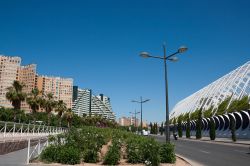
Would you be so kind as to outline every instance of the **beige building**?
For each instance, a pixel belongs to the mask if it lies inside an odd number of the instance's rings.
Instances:
[[[136,123],[135,122],[135,118],[134,117],[130,118],[132,117],[122,117],[120,118],[119,119],[119,125],[123,126],[127,126],[134,125],[135,126],[136,125],[137,127],[140,126],[140,122],[139,119],[136,118]]]
[[[13,82],[13,81],[18,79],[18,70],[20,66],[21,62],[21,58],[19,57],[12,57],[1,55],[0,56],[0,106],[11,108],[12,107],[11,103],[7,100],[5,96],[6,96],[7,88],[11,86]]]
[[[23,83],[25,86],[22,91],[28,94],[36,87],[45,94],[52,92],[56,100],[62,100],[66,103],[68,108],[72,107],[73,82],[73,79],[69,78],[52,77],[44,76],[38,76],[36,72],[36,68],[37,68],[36,64],[32,64],[24,66],[21,66],[21,57],[12,57],[0,55],[0,106],[8,108],[12,108],[11,104],[6,98],[7,88],[11,86],[14,80],[17,80]],[[23,110],[30,111],[29,105],[25,102],[22,102],[21,107]]]
[[[29,64],[31,65],[22,66],[18,68],[18,80],[25,85],[23,88],[23,92],[25,92],[27,94],[31,93],[32,89],[34,89],[36,86],[37,82],[36,65],[37,64]],[[28,111],[30,111],[30,108],[28,104],[27,104],[25,100],[21,105],[21,109]]]
[[[37,87],[41,92],[42,90],[43,94],[53,93],[55,100],[62,100],[66,103],[67,107],[68,108],[72,108],[72,104],[73,86],[73,79],[69,78],[54,77],[42,76],[38,76],[37,79]]]

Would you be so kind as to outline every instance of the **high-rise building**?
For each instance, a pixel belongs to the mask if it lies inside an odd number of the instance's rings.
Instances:
[[[13,81],[18,79],[18,69],[20,66],[21,62],[21,58],[19,57],[12,57],[1,55],[0,56],[0,105],[4,107],[11,108],[12,106],[10,102],[6,99],[6,96],[7,88],[11,86],[13,82]]]
[[[32,89],[34,89],[36,86],[37,82],[36,65],[37,64],[29,64],[31,65],[22,66],[18,68],[18,80],[25,85],[23,88],[23,92],[25,92],[27,94],[31,93]],[[21,109],[28,111],[30,111],[30,108],[26,101],[25,101],[21,103]]]
[[[81,117],[85,115],[90,115],[91,111],[91,98],[92,94],[91,90],[87,89],[77,89],[77,93],[76,91],[74,91],[73,96],[75,96],[76,97],[73,103],[72,108],[73,112],[79,116]],[[73,89],[76,90],[77,87],[75,85]]]
[[[97,96],[93,95],[91,90],[87,89],[81,90],[83,89],[79,89],[76,87],[74,87],[74,92],[73,96],[76,96],[73,98],[76,98],[73,103],[72,109],[74,113],[80,116],[83,116],[84,114],[89,116],[100,115],[108,119],[115,119],[115,115],[113,111],[111,106],[110,99],[106,96],[102,95],[102,94]],[[76,90],[77,88],[77,92]]]
[[[44,94],[52,93],[54,96],[55,100],[61,100],[65,102],[67,106],[67,108],[72,108],[72,104],[73,88],[73,79],[69,78],[54,77],[44,76],[38,76],[37,81],[37,88]]]

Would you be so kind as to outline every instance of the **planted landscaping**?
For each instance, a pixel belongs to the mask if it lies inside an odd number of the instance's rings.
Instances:
[[[84,163],[94,163],[106,165],[119,165],[119,163],[124,162],[133,164],[140,163],[147,165],[153,166],[157,166],[161,163],[175,163],[174,145],[170,144],[161,144],[157,142],[152,138],[145,137],[133,134],[128,132],[115,129],[104,128],[88,127],[83,127],[81,128],[76,128],[72,129],[67,133],[63,135],[59,135],[55,137],[50,138],[50,144],[42,153],[39,158],[40,161],[47,163],[77,164]],[[103,148],[107,149],[105,153],[103,153]]]

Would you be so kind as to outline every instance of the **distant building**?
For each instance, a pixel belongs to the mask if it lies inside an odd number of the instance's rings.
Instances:
[[[140,122],[138,118],[137,117],[135,122],[135,117],[121,117],[120,119],[119,117],[119,122],[118,122],[120,126],[129,126],[133,125],[137,127],[141,126],[140,125]]]
[[[74,86],[74,90],[73,97],[75,99],[73,103],[72,110],[74,113],[80,116],[86,115],[89,116],[100,115],[108,119],[115,119],[115,115],[113,111],[111,106],[110,99],[102,94],[96,96],[92,94],[92,90],[88,89],[80,89],[76,86]]]
[[[21,58],[19,57],[12,57],[1,55],[0,56],[0,105],[4,107],[11,108],[12,108],[12,106],[10,102],[6,99],[7,88],[11,86],[12,86],[13,81],[18,79],[18,70],[20,66],[21,62]]]
[[[32,89],[34,89],[36,87],[37,81],[36,64],[29,64],[31,65],[21,66],[18,69],[18,80],[25,85],[23,88],[23,92],[25,92],[27,94],[31,93]],[[26,101],[25,101],[21,103],[21,109],[28,111],[30,111],[30,108]]]
[[[47,76],[38,76],[37,81],[37,88],[44,94],[53,93],[56,101],[61,100],[65,102],[67,106],[67,108],[72,108],[72,104],[73,88],[73,79],[71,78],[52,77]]]

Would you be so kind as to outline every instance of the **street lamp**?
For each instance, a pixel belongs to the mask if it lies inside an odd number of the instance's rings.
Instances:
[[[146,102],[148,102],[150,99],[143,100],[141,96],[140,99],[140,101],[133,100],[130,102],[134,102],[139,103],[141,104],[141,136],[143,134],[142,131],[142,120],[143,122],[142,115],[142,104]]]
[[[169,112],[168,95],[168,89],[167,72],[167,64],[166,62],[167,60],[175,62],[179,59],[174,55],[187,51],[188,48],[184,46],[180,47],[176,52],[168,56],[166,56],[166,48],[165,44],[163,44],[163,48],[164,56],[153,56],[151,55],[147,52],[141,52],[140,55],[141,57],[146,58],[153,58],[162,59],[164,60],[165,76],[165,89],[166,105],[166,125],[165,130],[166,138],[166,142],[170,142],[169,123]]]
[[[136,115],[140,113],[141,112],[136,112],[136,109],[134,113],[133,112],[129,112],[129,113],[134,115],[135,119],[135,123],[134,123],[137,130],[136,130],[138,133],[138,127],[136,125]],[[132,117],[133,117],[133,116],[132,115]]]

